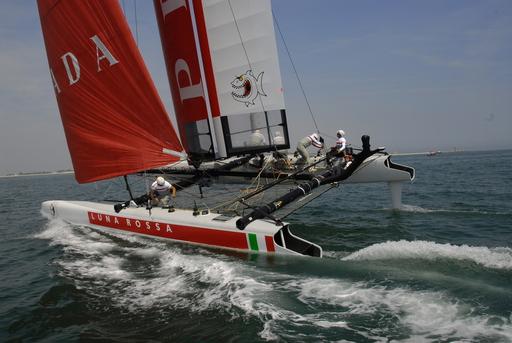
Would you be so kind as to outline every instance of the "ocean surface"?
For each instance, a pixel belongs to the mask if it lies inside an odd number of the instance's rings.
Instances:
[[[93,341],[110,342],[265,342],[512,342],[512,151],[447,153],[433,156],[395,156],[392,161],[416,167],[417,177],[413,183],[403,186],[403,210],[391,210],[387,184],[346,185],[327,193],[288,218],[293,232],[324,247],[325,259],[237,254],[122,234],[107,234],[85,227],[74,227],[55,220],[49,221],[40,214],[40,202],[52,199],[101,200],[108,188],[121,186],[106,182],[79,186],[71,175],[30,176],[0,179],[0,342],[55,342]]]

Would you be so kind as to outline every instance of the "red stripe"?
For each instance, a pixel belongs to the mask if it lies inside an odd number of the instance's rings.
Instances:
[[[275,252],[275,250],[274,241],[272,236],[265,236],[265,240],[266,246],[268,252]]]
[[[177,240],[214,246],[241,249],[248,249],[247,237],[245,233],[211,229],[158,222],[115,216],[92,212],[88,212],[89,222],[94,225],[112,228],[136,233],[149,235]]]
[[[193,0],[194,10],[199,41],[203,63],[208,93],[212,115],[212,117],[216,117],[220,116],[220,109],[214,75],[209,45],[203,8],[201,0]]]

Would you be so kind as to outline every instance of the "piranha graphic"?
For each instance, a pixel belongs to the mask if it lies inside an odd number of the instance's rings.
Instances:
[[[260,73],[257,78],[253,74],[252,70],[248,70],[246,73],[239,76],[234,79],[231,83],[232,86],[235,90],[231,93],[234,100],[244,103],[247,107],[255,104],[255,99],[259,96],[257,95],[267,96],[262,88],[262,84],[263,72]]]

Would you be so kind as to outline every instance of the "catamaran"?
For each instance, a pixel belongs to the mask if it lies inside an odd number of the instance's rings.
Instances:
[[[313,199],[343,182],[389,182],[395,208],[400,204],[401,184],[414,178],[414,169],[393,163],[383,149],[371,149],[369,136],[362,136],[362,149],[347,163],[336,149],[316,158],[309,164],[298,165],[282,151],[290,149],[290,143],[270,0],[154,0],[155,8],[179,132],[179,137],[174,129],[148,72],[118,0],[61,1],[57,0],[37,0],[52,80],[77,182],[87,183],[140,173],[162,173],[181,178],[178,191],[198,184],[200,190],[207,185],[231,178],[237,180],[267,180],[214,207],[196,205],[174,211],[145,205],[147,197],[135,198],[130,190],[130,199],[123,203],[53,200],[42,203],[42,212],[50,218],[59,218],[69,223],[107,231],[121,231],[186,243],[242,251],[322,257],[322,247],[293,234],[284,218]],[[264,200],[261,195],[282,186],[285,182],[291,182],[279,196]]]

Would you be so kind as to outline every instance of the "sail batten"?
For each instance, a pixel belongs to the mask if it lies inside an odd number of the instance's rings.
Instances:
[[[179,157],[163,153],[164,149],[179,152],[183,149],[143,61],[118,2],[114,0],[74,1],[37,0],[52,81],[77,181],[82,183],[100,180],[158,167],[177,161]]]

